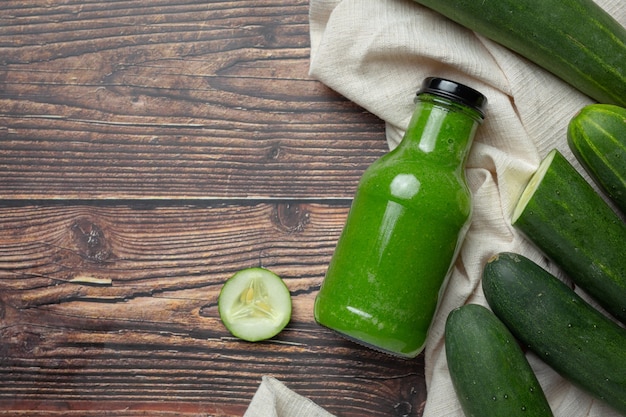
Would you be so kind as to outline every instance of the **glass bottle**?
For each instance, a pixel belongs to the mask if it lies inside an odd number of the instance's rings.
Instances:
[[[422,351],[449,274],[468,226],[471,214],[471,195],[465,179],[465,162],[477,128],[484,118],[485,96],[470,87],[445,79],[432,77],[426,79],[417,94],[415,110],[403,139],[396,148],[373,163],[364,173],[360,181],[345,225],[314,306],[315,320],[320,324],[336,331],[348,338],[375,349],[406,358],[415,357]]]

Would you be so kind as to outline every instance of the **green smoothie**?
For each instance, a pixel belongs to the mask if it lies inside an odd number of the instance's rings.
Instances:
[[[315,303],[314,314],[317,322],[367,346],[399,356],[411,358],[417,356],[422,350],[445,283],[469,223],[471,212],[471,198],[464,174],[464,163],[477,127],[482,120],[482,107],[486,100],[480,93],[451,81],[439,79],[426,79],[416,101],[416,109],[401,144],[370,166],[361,178],[347,221]],[[469,97],[449,97],[450,88],[458,95],[462,92]],[[442,94],[435,87],[446,89]]]

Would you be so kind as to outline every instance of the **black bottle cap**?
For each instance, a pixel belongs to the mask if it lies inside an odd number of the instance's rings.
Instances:
[[[454,81],[436,77],[428,77],[423,81],[422,86],[418,91],[417,95],[424,93],[428,93],[450,99],[459,102],[476,110],[484,117],[484,110],[487,103],[487,99],[483,94],[476,90],[467,86]]]

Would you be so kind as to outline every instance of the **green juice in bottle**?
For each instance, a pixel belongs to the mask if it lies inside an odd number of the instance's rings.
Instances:
[[[481,93],[462,84],[439,78],[427,78],[417,94],[415,111],[402,141],[396,148],[372,164],[364,173],[360,181],[344,228],[314,306],[315,320],[320,324],[336,331],[348,338],[375,349],[402,357],[413,358],[423,350],[429,329],[450,271],[470,221],[471,211],[471,196],[466,182],[464,166],[475,132],[484,117],[483,110],[487,100]]]

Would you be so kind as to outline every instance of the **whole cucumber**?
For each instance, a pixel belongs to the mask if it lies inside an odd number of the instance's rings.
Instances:
[[[584,107],[580,112],[571,119],[568,125],[567,137],[570,148],[580,163],[595,181],[624,214],[626,214],[626,108],[608,104],[601,104],[595,103]]]
[[[562,376],[581,388],[610,405],[626,416],[626,330],[589,305],[568,286],[528,258],[515,253],[500,253],[488,262],[483,271],[483,291],[491,309],[519,340]]]
[[[531,367],[517,341],[503,323],[489,309],[477,304],[467,304],[452,311],[448,316],[445,328],[445,349],[449,370],[455,391],[466,417],[517,417],[552,417],[553,415],[544,393]]]
[[[414,0],[440,13],[452,20],[507,47],[547,70],[597,101],[626,106],[626,29],[610,15],[591,0]]]

